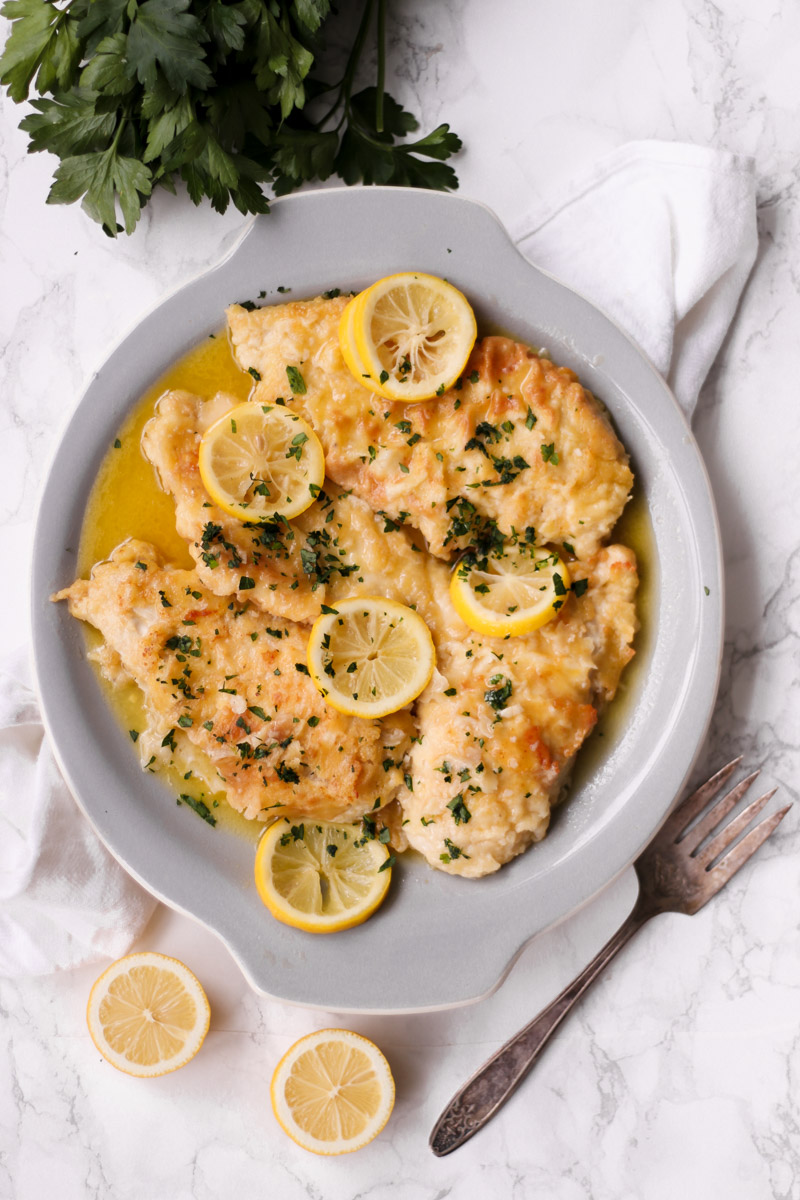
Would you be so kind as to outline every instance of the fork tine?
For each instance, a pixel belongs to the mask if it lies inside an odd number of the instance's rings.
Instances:
[[[702,819],[678,838],[679,844],[686,840],[686,848],[690,848],[693,853],[701,844],[723,820],[745,794],[760,772],[756,770],[738,783],[727,793],[719,799]]]
[[[732,843],[747,827],[776,792],[778,788],[773,788],[752,802],[724,827],[720,831],[700,852],[696,852],[694,856],[698,865],[705,868]]]
[[[742,761],[742,756],[738,756],[718,771],[680,804],[667,819],[662,831],[662,836],[673,836],[675,839],[702,810],[724,785]]]
[[[707,873],[707,877],[713,889],[709,895],[714,895],[749,859],[771,835],[792,806],[791,803],[763,820],[713,867]]]

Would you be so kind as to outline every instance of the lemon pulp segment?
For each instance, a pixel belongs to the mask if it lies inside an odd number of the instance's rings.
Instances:
[[[210,427],[202,437],[199,452],[199,468],[203,483],[211,499],[225,512],[243,522],[257,522],[279,515],[287,519],[298,515],[312,504],[324,481],[324,453],[319,439],[306,421],[285,407],[248,402],[232,409]]]
[[[451,577],[450,594],[456,611],[470,628],[488,636],[516,636],[532,632],[554,618],[562,606],[570,588],[570,577],[567,568],[556,553],[544,548],[517,544],[508,546],[501,552],[493,552],[473,563],[468,557],[457,564]]]
[[[415,611],[400,603],[379,597],[353,597],[337,602],[336,609],[319,617],[312,628],[308,646],[308,667],[311,678],[330,704],[339,711],[351,715],[375,718],[385,716],[411,703],[427,687],[435,662],[435,651],[428,626]]]
[[[314,933],[335,932],[349,928],[366,920],[383,901],[391,879],[390,853],[386,845],[374,839],[365,840],[360,825],[332,825],[307,819],[296,826],[285,818],[270,826],[259,843],[255,865],[256,886],[263,902],[276,918],[286,924]]]
[[[184,964],[167,956],[151,952],[128,955],[113,964],[98,978],[91,991],[87,1009],[87,1022],[91,1036],[100,1053],[113,1065],[124,1072],[142,1077],[156,1076],[178,1069],[194,1056],[202,1043],[209,1025],[210,1013],[207,999],[200,983]]]
[[[273,1110],[280,1125],[293,1140],[306,1149],[318,1154],[333,1155],[355,1151],[372,1141],[386,1124],[394,1105],[395,1087],[388,1063],[379,1049],[370,1041],[348,1030],[328,1029],[313,1033],[299,1040],[282,1058],[273,1074],[271,1092]]]

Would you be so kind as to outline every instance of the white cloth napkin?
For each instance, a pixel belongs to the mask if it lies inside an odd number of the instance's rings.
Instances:
[[[594,302],[635,339],[669,383],[687,417],[691,417],[702,384],[727,332],[757,252],[755,177],[752,160],[694,145],[641,140],[627,144],[607,155],[565,190],[511,224],[509,231],[524,256]]]
[[[730,154],[687,145],[641,142],[629,144],[605,157],[561,195],[525,214],[510,230],[524,255],[605,309],[637,341],[672,385],[687,416],[691,416],[700,386],[722,342],[755,257],[757,245],[753,164]],[[141,932],[156,904],[108,854],[74,803],[58,771],[43,731],[24,665],[18,660],[0,680],[0,974],[40,974],[125,952]]]
[[[120,957],[141,932],[157,902],[130,877],[105,848],[76,805],[60,773],[44,733],[34,692],[26,681],[29,667],[21,653],[0,668],[0,975],[39,975],[106,957]]]

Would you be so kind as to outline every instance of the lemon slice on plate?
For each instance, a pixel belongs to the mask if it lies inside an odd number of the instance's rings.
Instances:
[[[295,518],[312,504],[324,481],[325,466],[323,449],[311,426],[286,407],[247,402],[230,410],[204,433],[200,443],[199,466],[202,481],[213,502],[226,513],[244,522],[259,522],[277,516]]]
[[[285,818],[270,826],[260,840],[255,859],[255,881],[260,898],[273,915],[283,923],[314,933],[338,932],[362,923],[378,908],[385,896],[390,882],[392,862],[387,846],[376,839],[365,840],[359,825],[340,826],[309,820],[294,826]]]
[[[456,611],[470,628],[485,635],[502,637],[526,634],[538,629],[556,616],[569,592],[570,578],[567,568],[557,554],[542,547],[518,545],[506,547],[501,553],[491,553],[475,562],[470,558],[462,559],[451,576],[450,595]]]
[[[395,1087],[389,1064],[377,1046],[364,1037],[343,1029],[325,1029],[308,1035],[294,1044],[277,1064],[271,1083],[271,1100],[274,1113],[283,1130],[303,1148],[321,1155],[336,1155],[360,1149],[376,1137],[388,1121],[394,1105]]]
[[[90,1034],[97,1048],[106,1060],[119,1070],[138,1077],[151,1077],[166,1074],[183,1066],[198,1052],[208,1030],[210,1015],[208,1000],[197,978],[181,961],[158,953],[144,952],[129,955],[113,963],[92,986],[87,1009],[87,1021]]]
[[[340,325],[340,343],[350,370],[363,384],[387,399],[404,402],[422,401],[442,393],[454,383],[463,370],[477,336],[477,327],[473,311],[463,294],[452,285],[435,276],[413,272],[405,272],[381,279],[356,297],[345,310]]]
[[[307,660],[310,677],[331,706],[344,714],[368,718],[383,717],[408,705],[424,690],[431,678],[435,662],[435,652],[430,632],[425,622],[413,609],[394,601],[379,597],[352,597],[336,603],[335,609],[320,616],[313,625],[308,643]]]

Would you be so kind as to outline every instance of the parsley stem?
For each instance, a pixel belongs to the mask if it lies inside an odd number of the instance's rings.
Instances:
[[[374,0],[366,0],[363,15],[347,63],[343,80],[343,97],[346,109],[349,109],[350,98],[356,70],[362,53],[371,20]]]
[[[386,0],[378,0],[377,17],[377,73],[376,86],[375,127],[378,133],[382,133],[384,126],[384,100],[385,78],[385,28]]]

